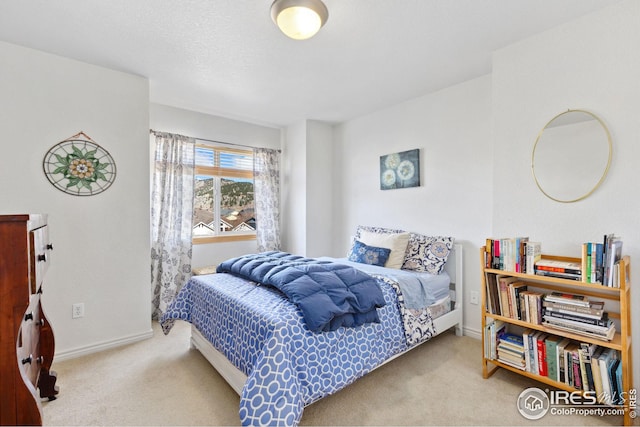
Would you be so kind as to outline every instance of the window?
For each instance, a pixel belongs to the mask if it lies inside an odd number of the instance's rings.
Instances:
[[[254,203],[253,157],[252,151],[216,146],[196,145],[193,232],[193,243],[202,243],[255,239],[255,231],[256,225]]]

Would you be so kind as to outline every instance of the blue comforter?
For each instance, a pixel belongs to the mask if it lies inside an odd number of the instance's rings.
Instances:
[[[312,331],[333,331],[343,326],[347,327],[358,326],[367,323],[380,321],[376,309],[385,306],[384,298],[377,280],[369,275],[352,267],[328,261],[320,261],[283,252],[267,252],[259,254],[246,255],[228,260],[220,264],[217,269],[218,273],[229,273],[261,284],[273,286],[286,295],[288,299],[298,306],[302,313],[308,328]]]
[[[307,328],[299,309],[280,292],[271,286],[258,286],[247,280],[228,274],[212,274],[192,277],[182,289],[161,319],[162,330],[167,334],[177,318],[192,323],[212,345],[247,376],[240,400],[239,416],[243,426],[279,426],[286,427],[298,425],[302,416],[304,407],[321,398],[334,393],[366,374],[393,356],[408,349],[403,329],[396,291],[385,282],[379,283],[387,304],[379,310],[381,323],[370,323],[354,328],[341,328],[335,331],[314,333]]]

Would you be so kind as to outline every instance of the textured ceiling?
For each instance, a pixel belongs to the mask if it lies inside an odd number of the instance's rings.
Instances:
[[[491,72],[491,52],[512,43],[619,1],[616,0],[324,0],[330,12],[328,22],[314,38],[304,41],[294,41],[281,34],[270,19],[269,0],[0,0],[0,40],[45,51],[86,62],[147,77],[150,82],[151,101],[212,114],[274,126],[283,126],[305,119],[339,122]]]

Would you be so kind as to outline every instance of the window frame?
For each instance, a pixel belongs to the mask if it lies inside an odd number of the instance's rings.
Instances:
[[[251,179],[254,183],[254,171],[221,167],[219,166],[204,166],[195,164],[194,176],[202,175],[217,178],[244,178]],[[241,241],[256,240],[256,231],[234,232],[228,232],[224,234],[219,234],[211,236],[192,236],[192,244],[202,244]],[[249,155],[253,157],[253,151],[249,149],[241,149],[224,147],[216,145],[197,143],[195,148],[201,148],[213,150],[215,157],[219,156],[219,152],[224,152]],[[214,195],[214,202],[219,212],[220,204],[220,200]],[[214,221],[220,217],[214,216]],[[254,203],[255,201],[255,192],[254,194]]]

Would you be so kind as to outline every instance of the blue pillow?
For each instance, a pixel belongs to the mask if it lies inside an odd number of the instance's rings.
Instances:
[[[384,266],[390,254],[391,249],[369,246],[355,239],[348,257],[349,261],[372,265]]]

